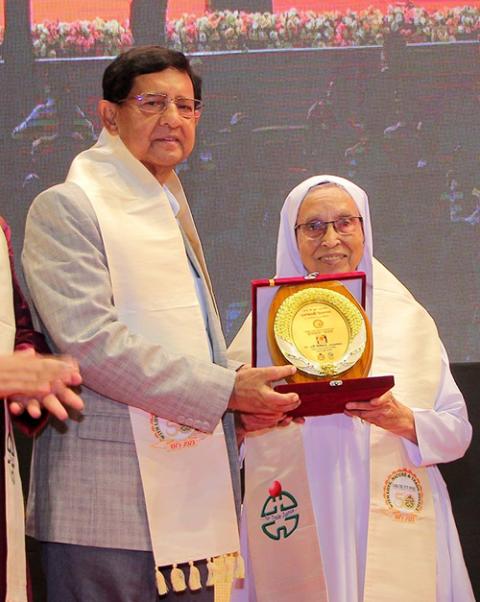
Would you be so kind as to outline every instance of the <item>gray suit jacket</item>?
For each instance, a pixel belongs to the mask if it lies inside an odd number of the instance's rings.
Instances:
[[[211,433],[219,420],[223,420],[230,460],[233,485],[238,509],[240,500],[238,460],[232,413],[225,410],[234,385],[236,364],[227,363],[225,345],[214,303],[203,280],[214,364],[173,353],[132,333],[119,321],[113,301],[107,261],[95,213],[83,191],[76,184],[66,183],[47,190],[34,200],[27,219],[23,263],[26,279],[41,328],[54,351],[73,355],[79,361],[84,382],[81,393],[86,405],[83,415],[62,425],[54,421],[35,441],[27,518],[27,532],[39,540],[94,546],[141,550],[151,550],[142,487],[128,409],[132,405],[171,420]],[[189,257],[198,272],[202,272],[188,242],[184,239]],[[128,237],[128,223],[124,234]]]

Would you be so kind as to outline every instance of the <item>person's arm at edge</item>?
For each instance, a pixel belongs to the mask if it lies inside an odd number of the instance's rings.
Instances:
[[[16,275],[14,263],[13,249],[11,239],[11,231],[6,221],[0,217],[0,226],[4,233],[7,242],[12,280],[13,294],[16,330],[15,337],[15,351],[23,350],[33,348],[36,352],[43,353],[49,353],[50,351],[42,334],[35,331],[33,325],[30,312],[25,298],[20,288]],[[34,436],[44,427],[48,420],[48,412],[42,411],[40,418],[34,418],[27,413],[18,416],[12,415],[15,426],[24,434],[28,436]]]

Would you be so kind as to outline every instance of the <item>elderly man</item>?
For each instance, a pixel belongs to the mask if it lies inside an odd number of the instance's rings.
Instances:
[[[10,397],[10,411],[19,416],[16,421],[19,428],[28,434],[33,434],[44,425],[47,414],[41,411],[43,406],[60,420],[67,419],[66,405],[80,411],[83,406],[81,399],[67,388],[66,384],[79,384],[81,379],[76,364],[71,359],[39,356],[34,351],[48,351],[42,335],[33,331],[30,313],[15,276],[9,226],[0,216],[0,397]],[[0,478],[0,600],[13,600],[20,602],[27,599],[27,593],[24,536],[23,499],[13,432],[6,401],[0,399],[0,454],[2,461]]]
[[[213,592],[204,588],[207,581],[220,589],[240,567],[235,509],[239,504],[238,465],[232,411],[274,414],[280,419],[299,402],[296,395],[277,395],[268,383],[292,373],[290,367],[258,369],[227,362],[223,337],[200,244],[180,182],[173,169],[191,154],[201,110],[201,84],[183,54],[154,46],[135,48],[116,58],[105,71],[99,109],[104,128],[97,144],[74,160],[65,183],[45,191],[33,202],[27,222],[23,265],[31,294],[48,339],[57,349],[78,357],[84,381],[83,396],[86,406],[84,420],[65,429],[48,428],[36,442],[32,489],[27,520],[29,533],[42,542],[49,601],[91,600],[125,602],[158,600],[158,592],[173,600],[180,591],[182,600],[212,600]]]

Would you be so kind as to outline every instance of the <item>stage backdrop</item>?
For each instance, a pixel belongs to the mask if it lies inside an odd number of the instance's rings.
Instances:
[[[375,227],[375,253],[433,313],[452,361],[480,360],[480,273],[479,266],[480,192],[479,147],[480,135],[479,26],[480,2],[464,4],[462,0],[426,0],[421,3],[356,0],[301,0],[293,9],[291,0],[229,0],[209,2],[209,13],[201,0],[139,1],[134,8],[129,0],[0,0],[1,74],[2,79],[0,191],[2,210],[13,224],[17,248],[21,245],[24,216],[35,193],[63,178],[72,155],[93,143],[100,132],[96,111],[101,75],[111,57],[134,42],[133,31],[138,41],[159,41],[188,52],[204,80],[205,105],[195,154],[178,170],[187,188],[206,249],[227,336],[231,338],[249,309],[249,279],[271,275],[274,270],[274,251],[279,209],[288,190],[310,174],[328,172],[348,176],[369,192]]]

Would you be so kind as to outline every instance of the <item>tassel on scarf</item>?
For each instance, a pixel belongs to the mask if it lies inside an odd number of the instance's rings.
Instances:
[[[220,583],[225,582],[226,574],[226,569],[225,556],[218,556],[213,559],[213,582],[216,587]]]
[[[168,593],[168,587],[163,574],[160,569],[159,567],[156,573],[156,583],[158,592],[160,596],[165,595]]]
[[[233,556],[223,555],[224,556],[215,557],[213,561],[214,563],[214,602],[229,602],[230,600],[233,578],[234,563],[235,563]]]
[[[211,588],[214,584],[214,565],[213,558],[208,558],[207,561],[207,572],[208,570],[206,586]]]
[[[206,586],[210,587],[214,586],[214,594],[215,602],[228,602],[230,598],[232,585],[235,578],[244,579],[244,562],[239,552],[207,559],[207,579]],[[173,591],[178,592],[186,591],[187,587],[184,571],[175,564],[174,564],[170,574],[170,580]],[[189,565],[188,588],[192,591],[198,591],[202,589],[201,576],[198,568],[193,561],[189,561]],[[162,573],[159,569],[156,575],[157,587],[159,595],[162,596],[168,593],[168,586]]]
[[[170,574],[170,578],[173,590],[176,592],[184,592],[187,588],[185,580],[185,576],[182,569],[178,568],[176,564],[174,564]]]
[[[228,584],[233,582],[236,565],[236,560],[235,556],[231,554],[227,554],[225,558],[225,580]]]
[[[235,578],[238,579],[244,579],[245,577],[245,567],[244,560],[240,552],[239,552],[234,555],[234,556],[236,560],[235,573]]]
[[[199,569],[195,565],[191,560],[189,563],[189,571],[188,586],[191,591],[197,591],[202,589],[201,578]]]

